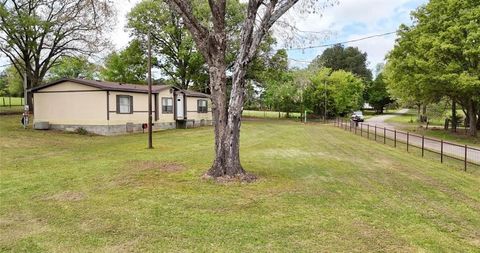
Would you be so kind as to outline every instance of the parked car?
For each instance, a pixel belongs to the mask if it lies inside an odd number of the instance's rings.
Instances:
[[[364,122],[364,117],[362,112],[360,111],[355,111],[351,116],[351,120],[357,122]]]

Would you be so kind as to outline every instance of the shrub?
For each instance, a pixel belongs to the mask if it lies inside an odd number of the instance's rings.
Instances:
[[[75,132],[76,133],[80,135],[88,135],[89,133],[85,128],[81,127],[80,127],[76,129]]]

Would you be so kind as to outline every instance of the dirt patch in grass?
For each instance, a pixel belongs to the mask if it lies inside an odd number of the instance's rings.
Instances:
[[[45,233],[48,229],[45,221],[30,215],[18,213],[7,216],[0,217],[0,248],[5,247],[10,247],[16,242],[22,239],[37,234]],[[5,250],[5,248],[2,249]]]
[[[135,160],[131,161],[127,161],[127,168],[131,171],[137,172],[141,172],[149,170],[161,171],[166,172],[175,172],[182,171],[186,168],[182,165],[177,163],[170,162],[148,161],[142,161]]]
[[[154,161],[128,160],[125,164],[124,168],[120,174],[112,179],[109,186],[138,186],[142,185],[144,186],[150,184],[147,182],[157,182],[157,179],[163,177],[167,173],[175,173],[180,172],[185,170],[185,166],[181,164],[172,162]]]
[[[135,252],[139,251],[137,248],[137,246],[140,240],[138,239],[140,238],[134,238],[133,240],[122,242],[118,244],[114,245],[109,245],[105,247],[102,251],[105,252],[113,252],[117,253],[124,252]]]
[[[78,192],[67,191],[59,193],[49,196],[43,198],[44,200],[63,201],[80,201],[86,198],[86,194],[82,192]]]
[[[242,175],[228,176],[217,177],[215,178],[207,174],[202,175],[202,179],[207,180],[213,180],[218,183],[222,184],[239,183],[250,183],[254,182],[259,178],[253,174],[247,173]]]

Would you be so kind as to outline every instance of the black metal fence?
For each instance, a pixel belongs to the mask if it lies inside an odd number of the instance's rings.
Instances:
[[[466,145],[461,145],[442,140],[426,137],[423,135],[419,135],[379,126],[367,124],[359,122],[350,121],[339,118],[334,121],[335,126],[342,128],[353,133],[381,143],[395,147],[400,147],[405,148],[407,152],[413,152],[417,153],[423,157],[428,156],[438,159],[442,163],[449,162],[461,162],[463,166],[463,170],[467,171],[468,166],[480,167],[480,148],[473,147]]]

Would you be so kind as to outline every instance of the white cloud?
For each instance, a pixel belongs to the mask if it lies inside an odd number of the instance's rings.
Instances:
[[[117,12],[117,22],[114,29],[110,35],[112,41],[116,49],[122,49],[127,45],[130,40],[129,35],[125,30],[126,22],[127,24],[126,16],[128,13],[140,0],[127,0],[129,1],[121,0],[116,0],[114,1]]]
[[[396,31],[400,24],[410,22],[409,14],[413,9],[426,2],[426,0],[397,0],[393,1],[385,0],[340,0],[340,4],[324,10],[322,15],[317,14],[301,15],[293,13],[288,13],[285,20],[293,22],[298,29],[304,31],[329,31],[334,33],[330,38],[313,41],[304,46],[327,44],[346,41],[356,39],[373,35]],[[353,43],[349,43],[348,46],[357,46],[361,50],[367,53],[370,64],[370,68],[374,68],[377,63],[383,62],[386,53],[392,49],[395,41],[395,34],[383,37],[378,37],[371,39]],[[307,60],[311,60],[319,54],[325,49],[321,49],[298,51],[289,51],[289,55],[294,59]],[[292,66],[303,67],[307,65],[306,63],[300,63],[292,61]],[[283,47],[285,44],[280,41],[279,46]]]

